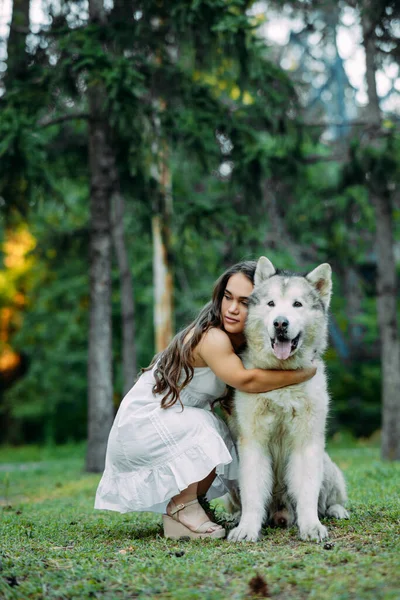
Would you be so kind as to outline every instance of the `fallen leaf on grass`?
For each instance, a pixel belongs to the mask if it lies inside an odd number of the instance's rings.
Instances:
[[[257,574],[256,576],[252,578],[249,582],[249,590],[251,595],[255,595],[261,597],[270,597],[267,583],[261,575]]]
[[[135,550],[136,549],[132,546],[131,546],[126,549],[122,549],[118,551],[118,553],[123,554],[127,554],[127,553]]]
[[[14,576],[6,577],[5,579],[10,587],[14,587],[19,585],[19,584],[15,576],[13,575]]]

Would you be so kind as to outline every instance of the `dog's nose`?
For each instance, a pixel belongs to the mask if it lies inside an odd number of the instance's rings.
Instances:
[[[289,323],[286,317],[281,316],[277,316],[273,323],[276,330],[287,330]]]

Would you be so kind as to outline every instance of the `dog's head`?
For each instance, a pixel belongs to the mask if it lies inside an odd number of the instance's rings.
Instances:
[[[252,340],[258,340],[257,346],[260,347],[260,335],[263,339],[263,351],[272,354],[280,361],[284,361],[300,353],[306,352],[310,355],[315,354],[320,355],[325,348],[327,333],[327,313],[329,306],[332,288],[331,267],[326,263],[322,264],[308,274],[303,275],[276,270],[272,263],[265,257],[261,257],[258,262],[255,277],[255,289],[250,297],[249,312],[246,327],[246,335],[250,345]]]

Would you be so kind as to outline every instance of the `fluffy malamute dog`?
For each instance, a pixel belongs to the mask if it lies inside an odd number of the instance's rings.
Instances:
[[[260,257],[255,274],[255,287],[250,299],[246,328],[247,348],[242,358],[246,368],[281,369],[304,368],[313,364],[318,367],[316,375],[307,382],[257,395],[236,391],[234,405],[233,428],[237,438],[240,461],[239,482],[242,512],[239,524],[229,535],[229,541],[257,541],[265,516],[277,524],[291,524],[296,520],[302,540],[322,540],[328,536],[327,528],[319,522],[319,516],[330,516],[338,518],[349,518],[344,505],[347,496],[342,473],[325,452],[325,428],[329,399],[322,355],[327,343],[327,315],[332,287],[330,264],[322,264],[305,276],[278,271],[266,257]]]

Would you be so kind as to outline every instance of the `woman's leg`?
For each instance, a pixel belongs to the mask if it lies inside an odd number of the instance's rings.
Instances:
[[[167,507],[167,514],[170,514],[174,507],[180,504],[186,504],[191,501],[197,499],[199,495],[202,495],[206,493],[215,477],[215,469],[208,476],[201,481],[191,484],[179,494],[173,497]],[[181,523],[190,529],[194,531],[202,524],[210,520],[200,504],[197,503],[186,507],[180,511],[179,510],[178,518]],[[221,527],[214,523],[213,526],[207,529],[207,532],[211,532]]]
[[[198,496],[202,496],[205,495],[210,487],[216,476],[216,469],[213,469],[213,470],[208,476],[198,483],[197,494]]]
[[[177,495],[172,498],[172,499],[176,505],[183,503],[185,504],[197,498],[198,496],[198,489],[199,483],[197,482],[190,485],[184,490]]]

